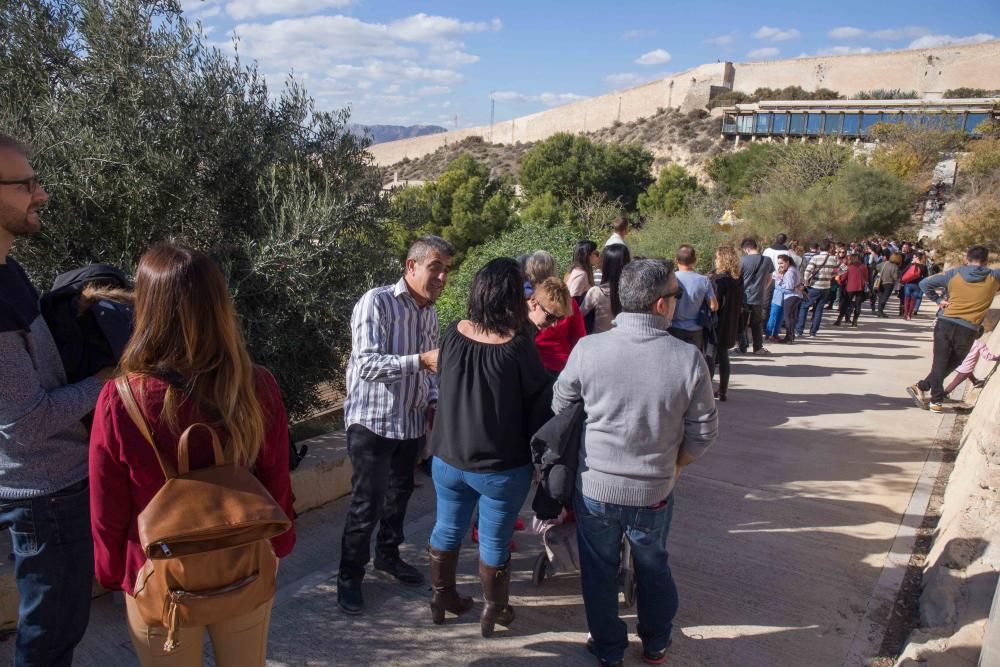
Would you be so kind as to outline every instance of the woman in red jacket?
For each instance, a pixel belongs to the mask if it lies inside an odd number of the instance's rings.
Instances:
[[[212,424],[237,462],[250,468],[291,519],[293,512],[289,470],[287,417],[277,384],[267,370],[253,365],[246,350],[231,297],[220,269],[206,254],[176,245],[155,246],[140,259],[135,282],[135,331],[123,355],[119,371],[127,377],[161,454],[168,460],[177,460],[177,437],[193,422]],[[207,627],[182,627],[179,648],[168,655],[162,651],[166,628],[146,626],[136,607],[132,587],[146,559],[138,538],[137,517],[165,482],[156,454],[130,418],[113,383],[107,383],[99,397],[90,441],[91,519],[97,580],[108,589],[125,591],[129,632],[141,665],[201,665],[204,631],[210,633],[217,665],[264,665],[271,602]],[[195,431],[190,440],[191,469],[213,464],[211,440],[201,431]],[[296,540],[293,528],[271,541],[277,557],[288,556]]]
[[[586,327],[582,313],[575,299],[571,301],[572,313],[567,317],[559,319],[555,324],[539,331],[535,338],[535,343],[542,360],[543,366],[551,375],[556,376],[564,369],[570,353],[577,342],[586,335]],[[527,261],[526,270],[527,278],[533,287],[539,285],[546,279],[555,276],[555,261],[550,253],[540,250],[532,254]]]
[[[857,328],[862,305],[866,295],[865,291],[868,283],[868,271],[859,254],[853,253],[848,257],[846,270],[839,274],[836,279],[841,288],[840,311],[834,325],[838,326],[843,322]]]

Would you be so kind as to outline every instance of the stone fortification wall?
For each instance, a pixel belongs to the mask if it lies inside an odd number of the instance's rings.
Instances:
[[[1000,88],[1000,44],[1000,40],[977,45],[912,50],[871,54],[749,63],[715,63],[703,65],[655,82],[627,90],[610,93],[530,115],[482,126],[374,145],[369,149],[379,166],[388,166],[405,158],[416,159],[447,145],[472,137],[503,144],[543,140],[558,132],[589,132],[611,126],[617,121],[628,122],[655,114],[657,108],[677,108],[684,111],[704,106],[708,102],[712,87],[731,87],[742,92],[752,92],[759,87],[782,87],[797,85],[809,90],[825,86],[846,95],[877,88],[915,90],[925,95],[938,95],[948,89],[960,87]]]
[[[961,447],[949,479],[933,545],[924,570],[924,585],[920,600],[921,627],[913,632],[897,664],[901,667],[915,667],[919,665],[977,665],[986,625],[1000,570],[1000,376],[995,374],[975,398],[976,390],[970,390],[976,403],[961,435]],[[1000,353],[1000,327],[988,335],[990,350]],[[976,373],[979,378],[986,378],[995,363],[980,360]],[[1000,309],[1000,297],[992,305]]]
[[[495,123],[492,128],[488,125],[373,145],[369,150],[380,166],[393,164],[407,157],[414,159],[434,151],[443,146],[474,136],[496,143],[532,142],[542,140],[559,132],[588,132],[612,126],[616,121],[628,122],[654,114],[657,108],[676,108],[686,110],[702,106],[707,102],[710,87],[724,85],[726,63],[714,63],[697,67],[664,79],[623,91],[617,91],[530,115]]]
[[[780,61],[735,64],[734,90],[750,93],[760,87],[779,88],[796,85],[808,90],[826,87],[848,97],[873,88],[915,90],[923,97],[938,97],[948,89],[963,87],[994,89],[1000,88],[1000,40],[974,45],[898,51],[874,54],[805,58]]]

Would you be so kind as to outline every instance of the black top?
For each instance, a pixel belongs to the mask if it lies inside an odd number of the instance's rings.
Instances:
[[[743,302],[743,291],[741,279],[735,279],[727,271],[713,275],[714,288],[719,305],[717,313],[717,346],[728,349],[735,345],[739,330],[739,320]]]
[[[6,331],[29,330],[33,321],[39,316],[39,296],[26,274],[17,262],[8,256],[5,264],[0,264],[0,331]]]
[[[454,322],[442,336],[438,363],[439,401],[431,438],[430,452],[450,465],[466,471],[481,472],[508,470],[531,463],[529,439],[551,416],[551,378],[544,368],[533,340],[521,332],[505,344],[490,344],[473,341],[461,334]]]

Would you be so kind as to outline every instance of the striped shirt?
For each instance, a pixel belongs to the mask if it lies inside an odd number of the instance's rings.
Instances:
[[[821,252],[811,258],[805,270],[803,283],[808,287],[821,290],[830,288],[832,279],[836,270],[838,269],[840,262],[836,257],[827,252]]]
[[[404,279],[400,279],[396,284],[370,290],[356,303],[352,316],[352,350],[347,369],[347,393],[345,401],[345,419],[347,427],[357,423],[383,437],[394,439],[411,439],[423,436],[426,430],[426,413],[429,403],[437,401],[437,378],[432,372],[420,369],[419,354],[438,348],[439,322],[433,305],[419,306],[410,294]]]

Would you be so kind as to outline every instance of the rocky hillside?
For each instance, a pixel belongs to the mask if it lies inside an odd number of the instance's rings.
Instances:
[[[703,167],[709,158],[727,149],[725,143],[721,141],[721,118],[711,118],[707,111],[700,109],[685,113],[672,109],[660,109],[656,114],[627,123],[622,123],[585,135],[597,142],[619,144],[640,142],[655,155],[654,170],[658,172],[661,167],[671,162],[683,164],[697,174],[703,174]],[[495,176],[506,174],[517,176],[522,157],[534,143],[491,144],[478,137],[472,137],[447,146],[418,159],[406,159],[384,168],[384,182],[392,181],[396,174],[400,180],[431,180],[440,175],[451,161],[467,152],[478,160],[490,165]]]

